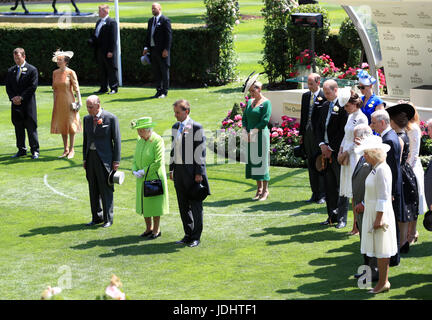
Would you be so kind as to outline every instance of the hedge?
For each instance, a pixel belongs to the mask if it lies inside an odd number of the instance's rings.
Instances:
[[[14,64],[12,51],[17,47],[22,47],[26,50],[27,61],[39,68],[39,84],[51,84],[52,71],[58,67],[51,61],[52,53],[58,49],[75,51],[69,66],[77,72],[81,84],[98,84],[97,68],[94,57],[94,50],[87,44],[87,40],[94,31],[94,24],[75,25],[70,29],[59,29],[57,24],[31,24],[21,25],[1,24],[0,29],[0,57],[0,82],[4,83],[8,68]],[[191,86],[216,85],[223,84],[217,76],[218,72],[218,50],[216,43],[215,34],[203,26],[173,24],[173,38],[171,54],[171,64],[170,75],[172,85]],[[142,24],[133,24],[123,23],[121,27],[121,46],[123,83],[128,85],[148,83],[152,81],[151,67],[142,65],[139,60],[143,50],[143,46],[146,29]]]

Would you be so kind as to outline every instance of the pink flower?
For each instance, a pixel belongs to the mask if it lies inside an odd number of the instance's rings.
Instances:
[[[105,294],[115,300],[125,300],[125,294],[118,289],[118,287],[111,285],[110,285],[106,288],[105,293]]]
[[[228,122],[227,121],[223,121],[222,124],[224,126],[228,124]]]
[[[279,136],[278,132],[274,131],[276,132],[271,133],[271,137],[274,138],[278,137]]]
[[[238,127],[242,128],[242,122],[240,121],[238,121],[237,124]]]
[[[235,116],[234,119],[236,121],[242,120],[242,115],[239,114]]]
[[[362,69],[369,68],[369,67],[368,63],[365,63],[365,62],[361,64],[361,67]]]
[[[246,107],[245,106],[245,105],[242,101],[240,104],[241,109],[242,108]]]

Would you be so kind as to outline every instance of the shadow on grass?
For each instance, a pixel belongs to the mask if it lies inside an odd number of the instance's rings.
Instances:
[[[213,207],[218,207],[223,208],[231,205],[235,205],[247,203],[254,201],[252,199],[248,197],[248,198],[237,199],[233,199],[223,200],[212,202],[208,202],[206,201],[204,205],[206,206]]]
[[[124,247],[118,248],[113,249],[112,252],[99,255],[99,257],[104,258],[108,258],[118,256],[130,256],[147,255],[160,254],[173,253],[178,252],[180,248],[172,242],[164,243],[155,243],[148,239],[145,244],[128,246]]]
[[[298,209],[305,205],[305,201],[296,201],[286,202],[275,201],[271,202],[264,203],[260,202],[255,205],[250,206],[245,212],[267,211],[271,212],[272,211],[282,211],[297,210],[303,212],[301,213],[296,213],[292,215],[301,215],[304,213],[309,213],[309,214],[318,212],[322,212],[322,213],[326,212],[326,207],[324,206],[320,208],[314,208]]]
[[[69,225],[63,226],[51,226],[38,228],[29,230],[28,233],[20,235],[20,237],[30,237],[38,235],[60,234],[60,233],[77,231],[81,231],[87,229],[93,229],[97,227],[88,227],[83,223],[80,224]]]

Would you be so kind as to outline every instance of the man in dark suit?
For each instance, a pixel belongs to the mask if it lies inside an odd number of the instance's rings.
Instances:
[[[100,83],[100,89],[94,93],[99,94],[105,94],[108,90],[108,84],[110,88],[109,94],[113,94],[117,93],[119,84],[118,81],[116,57],[117,57],[117,24],[115,20],[109,17],[109,5],[99,5],[99,19],[96,24],[95,32],[88,41],[95,49],[95,56],[98,64],[98,68]]]
[[[315,136],[323,157],[329,161],[324,176],[326,195],[326,199],[328,219],[320,224],[325,225],[329,225],[337,222],[336,228],[342,228],[346,226],[348,206],[348,198],[344,197],[339,197],[340,173],[340,165],[337,160],[339,149],[344,136],[344,129],[348,116],[347,112],[339,105],[338,98],[338,86],[335,80],[326,80],[323,85],[323,90],[327,100],[319,110],[317,125],[315,127]]]
[[[83,166],[86,171],[86,177],[88,181],[90,200],[92,215],[92,221],[86,225],[90,226],[104,222],[103,227],[108,227],[112,225],[113,221],[113,198],[114,186],[108,183],[108,179],[110,172],[118,169],[120,161],[121,145],[121,140],[118,120],[116,116],[102,109],[100,105],[100,101],[97,96],[93,95],[88,97],[86,102],[88,113],[83,120],[83,126],[84,130],[83,135]]]
[[[362,228],[362,224],[364,209],[365,181],[372,170],[372,166],[366,162],[364,157],[362,156],[357,163],[352,176],[352,193],[353,211],[357,218],[357,228],[359,229],[360,239],[365,231]],[[360,145],[363,139],[373,134],[371,128],[366,124],[358,124],[354,130],[354,140],[357,145]],[[372,281],[378,281],[378,270],[376,257],[369,257],[365,254],[363,254],[364,264],[371,268]],[[354,277],[358,279],[365,274],[355,274]]]
[[[152,11],[153,17],[148,22],[147,32],[144,45],[143,56],[150,52],[150,59],[157,90],[154,98],[164,98],[168,95],[169,83],[170,51],[171,48],[172,36],[171,24],[170,19],[163,15],[161,11],[161,5],[158,3],[152,3]]]
[[[402,177],[400,168],[401,152],[401,148],[398,135],[390,126],[390,118],[388,112],[384,110],[378,110],[371,114],[371,122],[370,127],[381,136],[382,142],[387,144],[391,147],[387,154],[386,161],[392,172],[392,195],[393,199],[392,203],[396,221],[398,221],[401,215],[402,205]],[[390,258],[390,266],[397,266],[400,262],[400,254],[398,248],[398,253]],[[396,223],[396,228],[397,242],[399,245],[400,233],[398,223]]]
[[[175,116],[178,121],[172,126],[172,144],[170,164],[170,179],[174,181],[174,185],[176,190],[179,209],[185,234],[182,240],[176,242],[179,244],[185,244],[191,247],[199,246],[203,225],[203,209],[202,200],[194,199],[191,195],[193,188],[196,184],[200,184],[205,187],[205,193],[209,196],[210,192],[207,176],[205,159],[206,155],[206,140],[203,127],[189,117],[190,111],[190,103],[186,100],[179,100],[174,103],[174,110]]]
[[[27,152],[25,144],[25,130],[27,130],[27,134],[32,155],[32,159],[39,159],[39,146],[37,128],[37,116],[35,92],[38,85],[38,69],[26,62],[26,56],[23,48],[16,48],[13,52],[13,57],[16,65],[8,69],[6,81],[6,89],[11,105],[11,116],[12,122],[15,128],[16,140],[16,145],[19,151],[12,157],[15,158],[25,156]]]
[[[313,129],[317,122],[318,110],[326,100],[323,92],[320,88],[320,74],[313,73],[308,76],[308,81],[307,83],[309,90],[302,95],[301,106],[301,113],[299,133],[308,161],[307,161],[309,176],[309,180],[312,192],[312,195],[308,202],[314,202],[321,204],[325,202],[325,195],[324,180],[323,176],[318,173],[314,167],[315,165],[313,160],[316,154],[320,152],[320,149],[316,141]]]

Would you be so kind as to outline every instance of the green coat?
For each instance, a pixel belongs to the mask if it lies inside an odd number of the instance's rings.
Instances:
[[[137,142],[136,149],[133,161],[132,168],[133,171],[137,171],[143,169],[148,171],[147,180],[154,180],[159,178],[162,182],[164,193],[163,195],[148,197],[144,197],[143,192],[144,177],[136,179],[136,212],[146,217],[159,216],[169,213],[168,187],[166,174],[164,154],[164,142],[162,138],[154,132],[152,132],[151,136],[147,141],[140,138]]]
[[[253,108],[251,107],[252,99],[250,99],[242,117],[242,125],[248,133],[253,129],[259,129],[257,141],[248,143],[247,154],[246,173],[245,175],[247,179],[252,179],[260,181],[270,181],[269,168],[270,131],[267,126],[269,122],[271,114],[271,104],[270,100],[266,100],[261,104]]]

